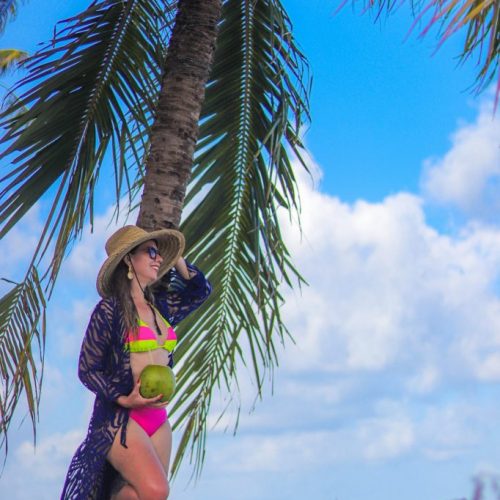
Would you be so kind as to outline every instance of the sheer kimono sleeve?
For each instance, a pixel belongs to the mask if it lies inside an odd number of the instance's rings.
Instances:
[[[101,398],[110,401],[114,401],[123,393],[118,389],[119,381],[114,379],[111,367],[113,354],[112,341],[112,328],[113,306],[109,302],[101,301],[96,307],[92,313],[82,344],[79,360],[78,374],[81,381],[87,388]]]
[[[212,286],[201,271],[197,267],[186,261],[186,264],[191,276],[191,279],[185,279],[173,268],[162,281],[154,294],[157,306],[164,316],[168,318],[170,323],[174,326],[205,302],[212,290]]]

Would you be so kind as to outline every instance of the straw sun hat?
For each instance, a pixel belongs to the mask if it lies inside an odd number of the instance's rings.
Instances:
[[[107,241],[105,247],[108,257],[102,265],[97,278],[97,291],[102,298],[111,295],[110,282],[113,273],[125,256],[137,246],[149,240],[155,240],[158,245],[159,252],[163,259],[158,272],[158,280],[174,265],[182,254],[185,244],[184,235],[178,231],[171,229],[164,229],[148,232],[141,228],[131,225],[127,225],[116,231]]]

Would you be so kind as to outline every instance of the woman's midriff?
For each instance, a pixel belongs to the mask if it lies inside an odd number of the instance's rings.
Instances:
[[[167,419],[167,413],[166,408],[146,407],[130,409],[130,418],[136,422],[150,437],[155,434],[158,429],[162,426]],[[130,359],[132,372],[135,384],[137,382],[143,369],[148,365],[152,364],[163,365],[168,365],[170,354],[167,350],[161,348],[145,352],[130,353]]]
[[[135,384],[138,380],[142,371],[146,366],[151,364],[164,365],[164,366],[168,365],[170,357],[170,353],[164,349],[155,349],[155,350],[146,352],[130,353],[130,360],[133,377]]]

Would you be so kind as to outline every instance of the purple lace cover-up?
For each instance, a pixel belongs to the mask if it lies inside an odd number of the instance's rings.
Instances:
[[[96,395],[94,406],[86,438],[77,450],[70,464],[61,496],[61,500],[104,500],[110,498],[110,488],[116,472],[107,461],[106,457],[117,432],[122,428],[121,445],[126,446],[126,426],[128,421],[129,411],[115,402],[120,395],[128,395],[133,389],[133,378],[130,365],[130,353],[125,347],[124,341],[126,334],[119,302],[114,298],[108,298],[100,301],[93,311],[85,334],[80,353],[78,375],[83,384]],[[175,270],[171,270],[154,289],[155,304],[159,311],[174,327],[184,318],[203,303],[211,292],[211,286],[200,270],[188,262],[188,270],[197,273],[189,280],[183,279]]]

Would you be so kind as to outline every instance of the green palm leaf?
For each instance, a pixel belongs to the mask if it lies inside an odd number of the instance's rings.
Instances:
[[[181,340],[176,351],[178,378],[178,396],[173,405],[174,428],[184,430],[173,464],[175,473],[188,448],[199,472],[204,459],[207,418],[213,391],[219,387],[230,395],[237,380],[236,367],[239,362],[250,365],[259,395],[265,375],[278,364],[277,343],[283,343],[288,333],[280,315],[281,298],[280,285],[302,280],[293,265],[281,236],[277,218],[278,207],[298,210],[298,195],[288,150],[300,152],[299,130],[307,112],[307,64],[292,38],[290,22],[280,2],[273,0],[255,2],[230,0],[225,3],[211,79],[207,87],[206,99],[202,115],[196,159],[186,202],[196,205],[182,226],[187,240],[194,243],[188,254],[209,274],[215,293],[201,311],[180,324]]]
[[[418,0],[409,0],[416,19],[410,31],[418,24],[424,26],[420,31],[420,37],[425,36],[431,29],[437,27],[440,47],[448,38],[462,29],[466,30],[463,49],[459,59],[463,62],[471,58],[476,58],[476,63],[479,69],[476,80],[476,92],[482,91],[494,78],[497,73],[497,101],[500,94],[500,75],[498,69],[500,50],[500,5],[498,1],[490,0],[432,0],[425,2]],[[402,4],[393,0],[370,0],[365,4],[370,8],[378,9],[377,19],[383,11],[392,12]]]
[[[26,59],[28,55],[26,52],[16,49],[0,49],[0,76],[4,75],[9,70],[15,67],[19,63]],[[0,33],[4,32],[8,20],[12,18],[17,14],[18,2],[14,0],[0,0]]]
[[[30,266],[29,271],[23,282],[14,286],[0,301],[0,377],[2,381],[0,396],[0,427],[1,443],[7,454],[7,431],[17,404],[22,394],[26,396],[35,438],[36,438],[36,423],[40,398],[40,390],[43,372],[43,361],[45,342],[45,300],[38,274],[35,266]]]
[[[423,35],[436,23],[440,23],[440,44],[447,40],[450,36],[463,28],[467,28],[461,60],[464,61],[472,57],[476,57],[479,70],[477,81],[476,91],[481,91],[491,82],[498,71],[498,61],[500,53],[500,4],[492,0],[464,0],[460,2],[453,0],[445,2],[441,0],[434,0],[431,4],[434,12],[432,18],[422,32]],[[499,76],[499,86],[497,90],[497,97],[500,89],[500,74]]]
[[[19,63],[27,58],[28,54],[23,51],[15,49],[0,49],[0,76]]]
[[[4,31],[6,24],[8,20],[16,15],[18,8],[18,2],[15,0],[0,0],[0,32]]]

